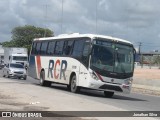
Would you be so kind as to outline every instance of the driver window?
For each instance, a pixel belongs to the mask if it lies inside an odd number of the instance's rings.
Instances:
[[[83,56],[88,56],[90,48],[90,44],[89,43],[85,43],[83,52]]]

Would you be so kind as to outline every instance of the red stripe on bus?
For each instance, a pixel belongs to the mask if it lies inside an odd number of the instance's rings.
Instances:
[[[96,72],[97,75],[100,80],[103,81],[103,80],[101,76],[101,75]]]
[[[40,56],[36,56],[37,64],[37,68],[38,72],[37,70],[38,74],[40,74],[41,68],[41,61]]]
[[[59,74],[56,74],[56,68],[58,63],[60,66],[60,60],[57,60],[55,64],[54,75],[56,80],[57,78],[58,80]]]

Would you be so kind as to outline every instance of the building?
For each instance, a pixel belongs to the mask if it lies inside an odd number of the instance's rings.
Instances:
[[[155,64],[155,60],[156,60],[160,61],[160,52],[156,51],[158,52],[152,51],[150,52],[145,52],[147,53],[144,52],[140,54],[136,54],[135,58],[135,62],[138,62],[144,64]]]

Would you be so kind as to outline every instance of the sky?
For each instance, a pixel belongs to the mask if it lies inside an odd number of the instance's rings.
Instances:
[[[132,42],[137,49],[140,42],[142,43],[141,50],[145,52],[156,50],[160,50],[160,0],[5,0],[0,0],[0,42],[9,41],[11,40],[11,32],[14,27],[28,25],[33,25],[37,27],[49,28],[50,30],[54,31],[54,34],[57,35],[67,33],[89,33],[105,35],[121,38]],[[62,8],[62,1],[63,1],[63,11]]]

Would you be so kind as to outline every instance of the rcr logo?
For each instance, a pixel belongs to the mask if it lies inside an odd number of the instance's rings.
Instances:
[[[58,60],[55,62],[54,60],[50,60],[49,62],[48,71],[48,77],[54,78],[53,77],[56,79],[60,78],[61,79],[63,75],[65,81],[66,79],[65,72],[67,68],[67,61],[65,60],[61,60],[63,61]],[[58,68],[56,67],[60,66],[60,72],[58,73],[56,68]]]

